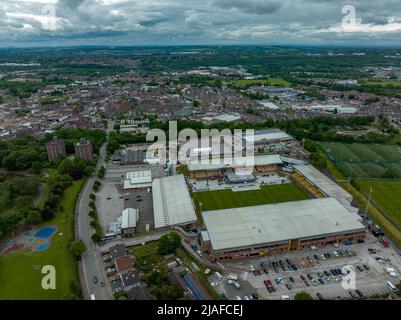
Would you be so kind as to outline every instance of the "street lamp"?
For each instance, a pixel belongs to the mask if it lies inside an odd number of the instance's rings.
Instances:
[[[364,218],[364,219],[366,223],[367,217],[367,213],[369,204],[370,204],[372,192],[372,188],[370,186],[370,191],[367,204],[366,206]]]

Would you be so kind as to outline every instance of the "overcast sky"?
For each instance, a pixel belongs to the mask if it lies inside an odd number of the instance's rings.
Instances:
[[[286,44],[309,45],[401,45],[401,0],[382,0],[378,1],[364,0],[343,1],[333,0],[0,0],[0,46],[29,46],[78,45],[181,45],[218,44]],[[346,15],[341,12],[344,5],[353,5],[356,12],[356,21],[341,23]],[[352,19],[352,10],[344,10]]]

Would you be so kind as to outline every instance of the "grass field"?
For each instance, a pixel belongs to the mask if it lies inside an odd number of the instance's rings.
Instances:
[[[375,206],[379,208],[388,218],[400,226],[401,226],[401,181],[381,180],[357,180],[357,186],[367,197],[372,187],[372,195],[371,199]]]
[[[251,79],[233,80],[229,82],[238,86],[249,86],[256,85],[275,86],[279,86],[286,87],[291,85],[292,84],[283,79],[279,78],[270,78],[266,79]]]
[[[260,190],[240,191],[234,192],[231,190],[221,190],[198,192],[193,193],[193,197],[198,210],[199,211],[200,207],[199,203],[202,203],[202,211],[225,209],[229,208],[242,207],[292,201],[303,200],[309,199],[311,197],[305,191],[292,184],[282,184],[278,185],[272,185],[262,186]]]
[[[57,234],[53,236],[50,248],[43,252],[25,253],[19,253],[0,257],[0,299],[63,299],[68,298],[72,293],[71,285],[72,283],[79,287],[79,281],[75,259],[71,254],[69,248],[69,244],[74,235],[73,216],[75,209],[76,200],[84,181],[80,180],[75,182],[66,191],[61,203],[64,209],[62,213],[58,213],[54,219],[41,225],[54,225],[58,226],[59,230]],[[41,269],[36,266],[53,265],[56,269],[56,290],[42,290],[41,283],[43,276]]]
[[[330,142],[321,142],[320,144],[328,158],[333,161],[345,177],[354,178],[382,178],[387,169],[390,170],[394,178],[401,178],[401,149],[398,145],[380,144],[349,144]]]

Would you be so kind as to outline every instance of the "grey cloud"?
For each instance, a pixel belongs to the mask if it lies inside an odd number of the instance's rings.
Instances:
[[[280,9],[282,5],[282,1],[276,0],[249,0],[245,1],[241,0],[215,0],[214,5],[223,9],[238,9],[238,10],[248,14],[254,14],[261,15],[274,13]]]

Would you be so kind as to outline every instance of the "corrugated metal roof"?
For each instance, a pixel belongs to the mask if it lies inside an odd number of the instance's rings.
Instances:
[[[186,224],[196,221],[197,219],[194,207],[185,182],[184,176],[182,174],[153,180],[152,187],[154,214],[155,229],[167,226]]]
[[[278,154],[272,155],[262,155],[251,157],[240,157],[236,162],[236,158],[232,159],[227,159],[227,161],[223,161],[226,159],[220,159],[220,163],[213,163],[213,160],[207,159],[202,160],[204,161],[196,161],[201,162],[205,161],[206,163],[196,163],[193,161],[188,164],[188,171],[213,170],[217,170],[221,168],[228,167],[240,167],[244,166],[244,162],[248,166],[264,166],[276,164],[282,164],[283,162]]]
[[[137,219],[138,221],[138,209],[130,208],[128,208],[122,211],[122,221],[121,228],[124,229],[128,228],[132,228],[136,227]]]
[[[295,165],[294,167],[296,171],[303,175],[306,179],[314,185],[323,193],[329,197],[334,198],[343,203],[350,203],[354,197],[337,184],[318,170],[311,165]]]
[[[315,199],[248,207],[202,212],[204,220],[214,250],[226,250],[270,243],[286,241],[292,239],[297,239],[349,232],[356,230],[363,230],[364,226],[359,221],[357,215],[349,212],[343,205],[333,198],[324,198],[320,199]]]

